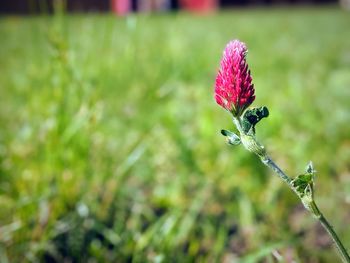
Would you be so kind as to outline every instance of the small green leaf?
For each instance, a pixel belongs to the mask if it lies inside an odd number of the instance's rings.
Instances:
[[[231,145],[239,145],[241,142],[240,137],[234,133],[230,131],[226,130],[221,130],[221,134],[227,138],[227,143]]]
[[[315,171],[313,167],[312,162],[310,161],[306,168],[306,172],[303,174],[299,175],[291,181],[291,185],[295,193],[298,195],[302,202],[305,208],[316,215],[316,211],[314,211],[314,193],[313,189],[314,185],[314,177]]]
[[[306,174],[302,174],[293,179],[291,183],[293,188],[301,198],[302,197],[310,190],[308,190],[308,186],[313,186],[313,178],[312,174],[308,174],[308,173]]]
[[[255,133],[255,125],[263,118],[268,117],[269,113],[268,108],[264,106],[262,107],[254,108],[246,110],[242,118],[242,127],[244,131],[245,132],[247,133],[252,132],[254,135]]]

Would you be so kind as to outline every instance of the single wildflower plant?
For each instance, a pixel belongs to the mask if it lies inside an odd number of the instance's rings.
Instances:
[[[344,246],[330,224],[318,208],[314,200],[314,177],[315,171],[311,161],[307,166],[305,171],[294,178],[289,177],[281,169],[270,157],[267,153],[265,147],[258,142],[255,135],[255,125],[263,118],[268,117],[269,113],[267,107],[248,108],[253,102],[255,98],[255,92],[251,74],[246,60],[247,48],[245,44],[238,40],[234,40],[228,43],[224,51],[215,83],[215,89],[214,96],[217,103],[232,114],[233,122],[238,130],[239,134],[225,130],[220,131],[226,138],[229,145],[237,145],[241,144],[249,151],[257,155],[263,163],[275,172],[289,187],[298,197],[306,209],[317,219],[327,231],[335,243],[344,262],[350,263],[350,257]]]

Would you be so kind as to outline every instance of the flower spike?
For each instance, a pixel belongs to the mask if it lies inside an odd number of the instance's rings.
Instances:
[[[229,42],[224,50],[218,74],[216,78],[215,87],[215,99],[217,103],[225,109],[229,111],[236,117],[240,116],[249,105],[251,105],[255,98],[254,92],[254,86],[252,83],[252,78],[246,60],[247,49],[245,44],[238,40],[234,40]]]

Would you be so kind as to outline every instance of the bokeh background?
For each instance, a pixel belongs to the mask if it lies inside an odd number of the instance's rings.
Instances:
[[[330,239],[320,225],[305,211],[291,191],[254,156],[240,147],[229,147],[220,133],[221,128],[234,130],[230,115],[215,104],[213,97],[213,84],[223,49],[229,40],[239,38],[249,47],[248,59],[256,89],[255,106],[267,105],[271,115],[257,126],[258,137],[278,164],[291,176],[301,174],[310,159],[316,168],[316,200],[348,248],[350,244],[350,16],[345,3],[329,2],[255,2],[207,1],[206,6],[191,6],[191,1],[171,2],[160,6],[144,3],[141,10],[134,2],[125,6],[115,1],[6,1],[1,1],[0,35],[0,262],[316,262],[338,262],[338,257]]]

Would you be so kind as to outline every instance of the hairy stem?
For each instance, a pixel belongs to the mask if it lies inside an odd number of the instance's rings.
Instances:
[[[248,132],[243,129],[243,124],[241,118],[234,117],[233,120],[240,134],[241,141],[245,148],[249,151],[254,153],[260,157],[261,161],[278,175],[288,186],[299,198],[302,202],[305,208],[316,218],[317,218],[329,234],[335,243],[341,255],[343,262],[350,263],[350,258],[344,246],[330,224],[329,223],[316,205],[313,198],[312,185],[307,189],[312,192],[305,196],[305,187],[301,193],[293,184],[293,179],[284,173],[282,170],[267,154],[264,146],[262,145],[256,140],[254,128]]]
[[[267,166],[271,169],[286,183],[290,186],[292,179],[281,170],[274,162],[271,158],[267,156],[263,156],[262,158],[261,156],[261,161]]]
[[[314,215],[314,217],[318,219],[322,225],[329,234],[335,243],[338,250],[341,255],[343,262],[348,263],[350,263],[350,258],[348,253],[338,236],[332,227],[319,209],[314,201],[312,201],[311,205],[311,209],[307,209]],[[266,156],[260,156],[261,159],[263,163],[271,169],[286,183],[287,183],[290,188],[294,191],[291,184],[292,179],[288,176],[274,163],[270,157]]]
[[[348,253],[346,249],[343,245],[338,236],[331,225],[318,208],[316,204],[314,203],[315,208],[319,213],[318,219],[321,223],[322,225],[332,238],[335,243],[337,248],[341,255],[343,260],[343,262],[349,263],[350,262],[350,258]]]

